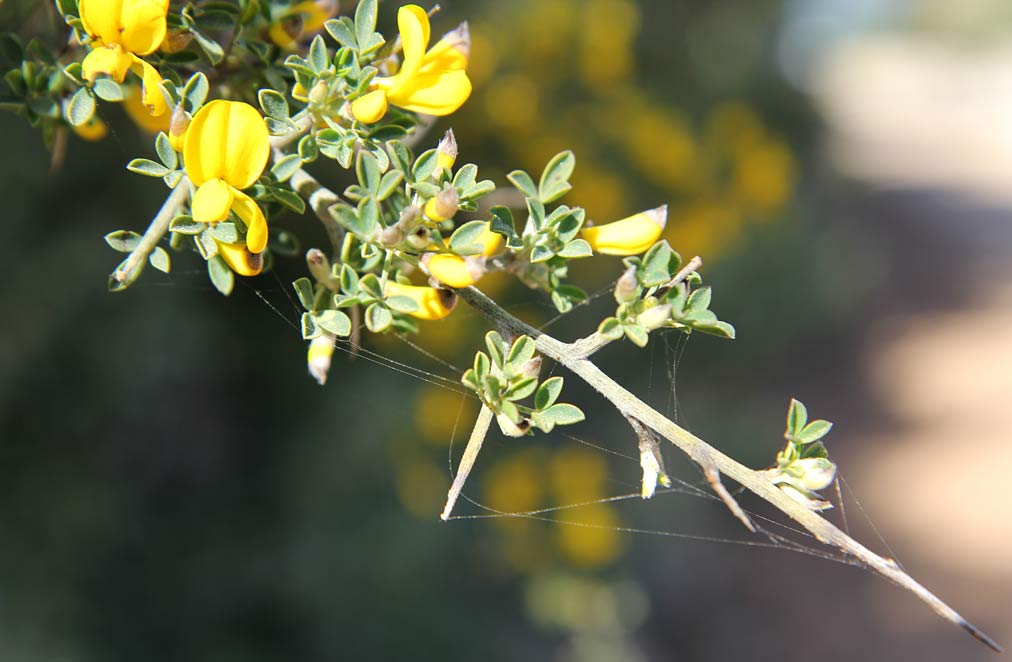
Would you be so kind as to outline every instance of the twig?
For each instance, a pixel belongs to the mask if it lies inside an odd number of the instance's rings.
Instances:
[[[135,280],[139,275],[150,254],[161,240],[179,209],[189,195],[191,186],[188,178],[184,176],[180,180],[173,191],[167,198],[145,232],[137,246],[116,271],[112,274],[112,278],[118,285],[117,289],[121,289]]]
[[[702,267],[703,262],[700,256],[693,256],[672,278],[672,279],[665,284],[662,289],[667,290],[676,286],[687,278],[693,272]]]
[[[720,473],[709,452],[703,445],[696,447],[692,458],[700,467],[704,476],[711,488],[724,503],[734,516],[741,521],[750,532],[756,533],[756,529],[748,516],[720,480]]]
[[[572,344],[561,342],[514,317],[474,287],[457,290],[460,297],[485,317],[497,329],[509,331],[516,335],[525,334],[532,338],[541,353],[555,360],[573,372],[605,397],[625,416],[635,418],[671,442],[696,461],[704,456],[714,469],[725,474],[803,526],[819,540],[857,558],[877,573],[917,596],[943,618],[959,626],[993,650],[1003,652],[996,642],[916,581],[893,561],[877,555],[815,512],[793,500],[761,473],[739,463],[668,419],[609,377],[588,359],[577,355]]]
[[[448,495],[446,504],[440,516],[445,522],[450,516],[451,512],[478,455],[492,420],[493,412],[488,406],[483,404],[462,457]]]

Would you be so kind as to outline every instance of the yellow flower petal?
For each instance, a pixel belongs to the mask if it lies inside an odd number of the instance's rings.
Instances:
[[[262,254],[250,252],[244,243],[225,243],[217,242],[218,253],[230,268],[240,276],[256,276],[263,270],[264,260]]]
[[[284,22],[280,21],[271,25],[268,29],[268,35],[272,42],[282,49],[293,50],[297,47],[297,41],[288,31]]]
[[[200,184],[193,196],[191,208],[194,220],[206,223],[222,221],[226,219],[233,202],[233,189],[221,179],[213,179]]]
[[[123,0],[79,0],[79,11],[85,31],[92,37],[99,40],[105,44],[114,44],[119,43],[120,22]]]
[[[124,0],[120,14],[120,23],[122,30],[118,42],[127,50],[138,55],[146,55],[156,50],[164,40],[167,28],[166,18],[170,0]]]
[[[459,27],[448,33],[427,51],[418,73],[428,73],[438,71],[447,71],[467,68],[470,46],[470,35],[467,23],[462,23]]]
[[[667,205],[639,213],[621,220],[607,224],[583,229],[581,235],[597,253],[625,256],[639,254],[650,248],[660,237],[666,224],[667,214]]]
[[[442,319],[451,313],[456,304],[457,297],[453,292],[443,289],[424,286],[416,286],[397,283],[389,280],[385,287],[385,295],[390,296],[404,296],[414,301],[418,306],[417,310],[408,314],[414,317],[425,320],[435,320]]]
[[[247,226],[246,246],[252,253],[260,253],[266,248],[268,237],[268,227],[263,212],[254,200],[249,196],[239,191],[233,190],[232,209]]]
[[[88,121],[81,125],[71,127],[77,135],[83,139],[92,142],[102,140],[108,133],[108,126],[97,115],[93,115]]]
[[[484,231],[478,238],[475,243],[479,244],[483,246],[482,255],[489,257],[497,253],[500,249],[503,243],[503,236],[490,230],[490,223],[486,223]]]
[[[430,29],[428,17],[424,9],[417,5],[407,5],[400,8],[398,12],[398,24],[402,45],[403,61],[400,69],[392,82],[392,90],[396,91],[400,85],[404,84],[416,75],[423,62],[430,35]]]
[[[98,75],[108,75],[118,83],[123,81],[134,60],[132,55],[123,51],[118,45],[107,46],[101,46],[93,49],[82,61],[82,74],[87,81],[93,82]]]
[[[141,88],[132,84],[127,87],[125,96],[122,106],[131,120],[143,130],[152,134],[162,131],[168,132],[170,127],[170,116],[166,114],[155,116],[151,114],[148,108],[143,105]]]
[[[462,257],[454,254],[427,254],[423,259],[426,267],[431,275],[441,282],[451,287],[461,288],[475,284],[484,272],[474,261],[469,261]]]
[[[442,116],[455,112],[468,98],[472,89],[470,81],[463,69],[443,72],[417,75],[407,84],[402,86],[395,92],[387,92],[387,98],[389,103],[408,110],[429,115]]]
[[[270,151],[269,134],[263,119],[253,107],[245,103],[220,100],[215,100],[203,106],[193,119],[186,133],[184,148],[184,159],[187,173],[196,185],[215,178],[222,178],[237,189],[245,189],[252,185],[262,173],[267,163]]]
[[[373,123],[379,121],[386,114],[387,108],[387,102],[386,93],[381,90],[375,90],[360,97],[352,102],[351,110],[354,117],[359,121],[365,123]]]
[[[158,116],[165,114],[168,110],[168,104],[161,90],[162,75],[151,65],[138,57],[133,57],[133,63],[131,68],[142,80],[142,103],[148,110],[151,115]]]

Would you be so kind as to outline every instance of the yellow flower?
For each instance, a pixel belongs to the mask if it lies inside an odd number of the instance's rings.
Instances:
[[[87,141],[93,142],[101,140],[108,134],[108,128],[105,122],[96,115],[93,115],[88,121],[81,125],[71,127],[76,134],[81,138]]]
[[[437,254],[429,253],[422,256],[421,261],[430,274],[439,281],[451,287],[458,288],[467,287],[476,283],[485,274],[485,260],[483,256],[475,256],[463,257],[450,253]]]
[[[216,241],[219,255],[236,274],[244,276],[256,276],[262,271],[264,264],[263,254],[251,252],[244,243],[225,243]]]
[[[404,296],[415,302],[418,308],[409,314],[419,319],[428,320],[440,320],[450,314],[456,304],[457,297],[453,292],[444,289],[425,286],[414,286],[388,281],[385,287],[385,296]]]
[[[470,97],[471,85],[465,71],[469,39],[466,25],[450,33],[426,52],[430,36],[430,24],[425,10],[416,5],[405,5],[398,11],[398,22],[404,55],[400,70],[393,76],[374,79],[373,84],[376,89],[355,100],[350,109],[357,120],[366,123],[376,122],[384,116],[389,104],[426,115],[443,116],[454,112]]]
[[[667,206],[663,205],[608,224],[586,228],[581,231],[582,236],[597,253],[627,256],[642,253],[651,247],[660,237],[666,224],[667,216]]]
[[[308,35],[315,35],[323,29],[325,22],[336,14],[338,7],[336,0],[304,0],[286,8],[276,16],[268,31],[271,40],[278,46],[287,50],[293,50],[298,46],[298,42]]]
[[[117,82],[122,82],[130,69],[142,79],[142,101],[152,115],[162,115],[169,109],[160,89],[161,76],[156,69],[138,56],[148,55],[160,46],[166,35],[169,0],[80,0],[79,6],[83,27],[93,41],[93,49],[82,62],[83,76],[92,83],[99,74],[109,75]]]
[[[183,153],[186,172],[196,189],[192,202],[193,218],[199,222],[213,223],[227,219],[231,209],[247,226],[246,247],[253,253],[261,253],[267,245],[268,231],[266,221],[262,211],[253,199],[240,191],[253,185],[266,166],[270,154],[269,134],[263,118],[251,105],[241,102],[215,100],[205,105],[197,112],[185,133]]]
[[[335,346],[335,336],[328,334],[324,334],[313,339],[310,343],[307,355],[307,364],[308,370],[311,375],[321,386],[325,384],[330,369]]]

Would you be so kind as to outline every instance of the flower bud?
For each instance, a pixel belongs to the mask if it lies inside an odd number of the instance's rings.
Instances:
[[[605,225],[583,228],[581,235],[597,253],[615,255],[634,255],[647,251],[660,237],[667,222],[667,204]]]
[[[510,437],[520,437],[525,435],[530,426],[529,420],[523,419],[520,424],[515,423],[506,415],[501,413],[496,416],[496,420],[503,434]]]
[[[256,276],[261,272],[264,265],[263,253],[253,253],[249,251],[245,242],[231,243],[217,242],[218,254],[235,273],[242,276]]]
[[[335,336],[329,334],[325,334],[312,339],[309,346],[307,360],[308,371],[321,386],[325,384],[330,368],[336,340]]]
[[[615,289],[615,298],[618,303],[629,303],[639,298],[640,290],[635,267],[629,267],[618,280]]]
[[[316,281],[326,285],[331,281],[332,277],[330,262],[326,255],[320,250],[316,248],[311,248],[306,255],[306,260],[309,271]]]
[[[439,222],[448,220],[455,215],[459,207],[459,195],[456,188],[451,187],[443,190],[438,193],[425,204],[425,213],[428,218],[434,221]]]
[[[486,223],[482,234],[476,239],[476,243],[482,246],[481,255],[488,257],[492,256],[499,252],[503,244],[503,236],[490,230],[490,223]]]
[[[326,81],[320,80],[309,90],[308,99],[309,103],[317,106],[322,105],[326,102],[329,91],[329,87]]]
[[[405,241],[411,249],[419,250],[423,250],[429,246],[431,241],[430,231],[425,226],[418,226],[409,234],[405,237]]]
[[[637,316],[637,323],[649,331],[659,328],[664,325],[669,321],[671,312],[671,304],[661,304],[648,309]]]
[[[452,129],[447,131],[439,142],[437,148],[437,157],[436,168],[437,174],[440,169],[450,169],[454,164],[458,154],[458,149]]]
[[[386,296],[404,296],[414,301],[419,308],[408,314],[419,319],[430,320],[437,320],[445,317],[451,313],[457,301],[457,295],[449,290],[424,286],[416,286],[403,284],[392,281],[387,281],[384,292]]]
[[[380,243],[387,248],[391,248],[397,246],[403,240],[403,233],[398,223],[385,228],[380,232],[379,239]]]
[[[402,231],[406,233],[411,231],[418,223],[421,218],[421,209],[416,205],[409,205],[403,209],[398,220],[397,225],[401,227]]]
[[[792,466],[797,467],[802,470],[802,474],[798,480],[803,487],[811,491],[817,491],[827,487],[834,481],[836,470],[835,464],[826,458],[804,458],[795,461]]]
[[[168,131],[168,136],[170,144],[176,152],[183,152],[186,131],[191,123],[191,116],[183,107],[180,102],[173,110],[170,120]]]
[[[520,376],[524,378],[538,378],[542,364],[542,356],[534,356],[521,365],[518,371]]]
[[[477,282],[485,274],[485,258],[481,256],[470,256],[466,258],[453,254],[440,254],[428,253],[422,256],[421,261],[429,274],[442,283],[457,288],[467,287]]]

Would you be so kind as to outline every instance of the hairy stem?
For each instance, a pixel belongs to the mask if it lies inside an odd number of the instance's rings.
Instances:
[[[567,368],[604,396],[624,416],[636,419],[672,443],[694,460],[703,457],[711,469],[724,473],[804,527],[823,543],[834,546],[861,561],[877,573],[914,594],[945,619],[958,625],[994,651],[1003,652],[997,643],[911,577],[891,559],[884,558],[868,549],[818,514],[790,498],[759,471],[746,467],[679,426],[638,398],[603,372],[589,359],[589,355],[576,351],[575,344],[562,342],[532,327],[508,313],[475,287],[457,290],[461,298],[483,315],[500,333],[514,335],[526,334],[534,340],[538,350]]]
[[[459,465],[448,495],[444,509],[440,516],[443,521],[448,519],[479,453],[493,417],[493,412],[488,406],[483,404]]]
[[[111,289],[120,290],[132,283],[140,274],[147,260],[151,253],[164,236],[171,222],[190,193],[190,180],[184,176],[180,179],[175,188],[165,201],[145,232],[136,248],[130,253],[125,261],[113,273],[111,277]]]

